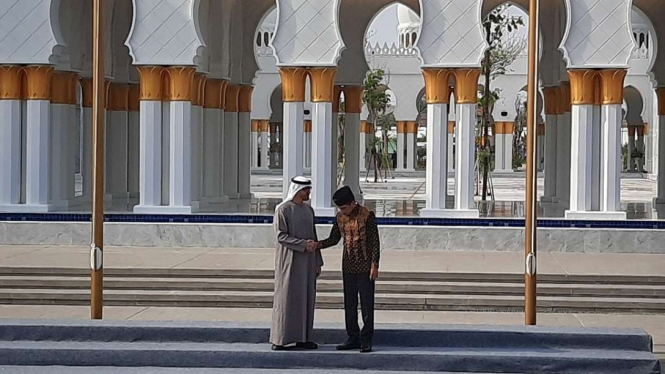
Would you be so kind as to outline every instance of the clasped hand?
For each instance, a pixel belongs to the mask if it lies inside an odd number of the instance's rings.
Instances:
[[[307,252],[314,252],[317,248],[318,250],[318,242],[317,242],[313,240],[307,240],[306,249]]]

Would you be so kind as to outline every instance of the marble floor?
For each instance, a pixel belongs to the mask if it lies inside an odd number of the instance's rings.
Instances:
[[[411,173],[395,173],[392,178],[374,183],[372,174],[367,178],[363,175],[360,182],[365,204],[375,210],[378,216],[388,217],[399,216],[418,216],[420,211],[425,205],[425,172],[418,171]],[[280,171],[259,171],[253,173],[251,186],[254,198],[250,200],[231,201],[219,204],[203,204],[199,213],[205,214],[224,213],[272,214],[276,205],[281,201],[282,176]],[[476,196],[476,203],[482,217],[523,218],[525,209],[525,184],[524,173],[510,173],[494,174],[492,180],[495,195],[482,202],[480,196]],[[665,216],[664,212],[657,213],[653,208],[652,201],[657,192],[657,183],[639,174],[623,174],[621,185],[622,210],[627,212],[628,219],[654,219]],[[107,205],[107,213],[120,213],[131,212],[134,205],[138,204],[138,199],[115,199]],[[556,207],[546,206],[539,206],[538,216],[548,218],[564,217],[564,210]],[[90,212],[90,204],[78,197],[65,212]],[[448,193],[453,194],[454,175],[450,174],[448,182]],[[538,184],[538,195],[542,197],[544,179],[540,174]],[[77,178],[77,196],[81,196],[82,182]],[[448,205],[452,209],[452,199]]]

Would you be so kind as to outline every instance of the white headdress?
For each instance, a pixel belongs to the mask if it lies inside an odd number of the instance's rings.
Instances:
[[[298,176],[291,179],[291,182],[288,193],[286,197],[276,208],[277,209],[282,205],[288,202],[293,200],[297,194],[299,192],[304,189],[312,187],[312,183],[310,179],[300,176]]]

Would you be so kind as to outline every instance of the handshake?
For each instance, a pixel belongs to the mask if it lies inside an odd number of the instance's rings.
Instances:
[[[306,248],[306,252],[310,252],[309,253],[313,252],[318,249],[319,249],[319,242],[317,242],[313,240],[309,239],[311,240],[307,240]]]

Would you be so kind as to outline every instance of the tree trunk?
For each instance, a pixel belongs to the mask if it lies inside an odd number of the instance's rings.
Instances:
[[[484,73],[485,77],[483,111],[482,121],[483,129],[483,144],[480,145],[483,150],[482,171],[483,180],[482,185],[482,201],[486,201],[488,193],[488,182],[490,162],[489,141],[489,137],[488,130],[491,117],[490,109],[491,87],[490,89],[491,79],[490,75],[491,69],[491,52],[489,48],[485,51],[484,64]],[[490,43],[491,25],[488,21],[486,28],[486,38],[488,43]]]

